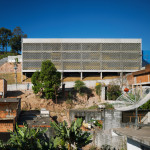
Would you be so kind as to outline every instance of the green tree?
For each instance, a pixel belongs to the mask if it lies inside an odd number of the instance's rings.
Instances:
[[[66,122],[67,121],[65,121],[61,123],[51,122],[50,125],[54,128],[56,136],[55,135],[54,142],[53,140],[54,146],[55,148],[66,149],[71,150],[72,148],[71,144],[77,148],[81,148],[90,143],[91,141],[91,137],[90,133],[86,132],[84,132],[80,129],[82,125],[83,121],[82,118],[78,118],[77,120],[72,122],[71,126],[69,128],[68,126]]]
[[[27,38],[27,35],[25,34],[24,33],[21,29],[20,27],[16,27],[13,31],[12,35],[14,36],[10,39],[9,44],[11,46],[11,50],[12,52],[16,52],[18,55],[21,51],[21,38]]]
[[[109,100],[116,100],[121,94],[122,93],[119,85],[113,85],[109,84],[107,88],[107,95]]]
[[[32,84],[33,82],[33,87],[32,87],[35,94],[37,94],[39,91],[42,95],[42,97],[45,97],[47,99],[51,98],[51,99],[55,97],[56,99],[57,95],[57,93],[59,86],[60,88],[61,80],[61,76],[60,72],[58,72],[54,65],[50,60],[47,60],[42,62],[41,70],[40,72],[36,72],[32,75],[31,80]]]
[[[101,93],[101,86],[103,85],[99,84],[95,86],[96,92],[96,93],[99,97],[100,99]]]
[[[9,42],[12,35],[11,30],[7,29],[3,27],[1,28],[0,29],[0,46],[2,50],[2,51],[7,53],[7,47]]]
[[[82,94],[82,92],[85,87],[85,83],[83,81],[77,80],[76,79],[74,87],[76,91],[77,90],[79,93],[80,94]]]

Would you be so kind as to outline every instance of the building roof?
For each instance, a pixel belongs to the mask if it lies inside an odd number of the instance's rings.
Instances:
[[[123,128],[113,129],[114,132],[120,135],[126,136],[131,139],[143,144],[150,146],[150,126],[144,126],[146,127],[142,127],[142,128],[137,130],[133,128]]]
[[[41,117],[40,115],[40,111],[36,110],[31,110],[29,111],[22,111],[19,118],[18,123],[20,125],[24,125],[22,124],[26,123],[30,126],[28,127],[39,126],[37,127],[44,126],[48,126],[46,127],[50,126],[50,122],[51,118],[49,117]]]
[[[142,74],[150,73],[150,64],[146,66],[144,70],[137,71],[133,73],[132,72],[133,76],[143,75]]]
[[[24,43],[140,43],[143,41],[140,39],[131,39],[125,38],[127,39],[120,38],[112,39],[114,38],[106,39],[108,38],[103,39],[95,38],[23,38],[22,41]]]
[[[0,102],[13,102],[17,103],[22,99],[18,98],[2,98],[1,97]]]

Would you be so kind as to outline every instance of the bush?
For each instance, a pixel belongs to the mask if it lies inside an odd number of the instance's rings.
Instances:
[[[109,100],[116,100],[121,94],[122,93],[119,85],[108,85],[107,91],[107,95]]]
[[[150,100],[146,102],[146,103],[139,107],[139,109],[150,109]]]
[[[96,86],[95,85],[96,93],[99,97],[100,99],[101,91],[101,86],[103,85],[100,84]]]
[[[83,89],[86,87],[84,82],[79,80],[76,80],[75,83],[75,87],[74,85],[75,90],[77,90],[78,91],[81,96],[83,92],[84,94]]]

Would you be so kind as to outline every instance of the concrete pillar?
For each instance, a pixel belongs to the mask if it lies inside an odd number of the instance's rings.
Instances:
[[[105,100],[105,86],[102,86],[101,91],[101,100]]]
[[[23,81],[23,72],[21,72],[21,84]]]
[[[63,80],[63,72],[61,72],[61,80]]]
[[[102,80],[103,78],[102,72],[101,71],[100,76]]]
[[[81,72],[81,77],[80,75],[82,81],[83,77],[83,72]]]

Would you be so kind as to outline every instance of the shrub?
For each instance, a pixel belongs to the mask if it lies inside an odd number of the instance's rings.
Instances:
[[[100,99],[101,91],[101,86],[103,85],[99,84],[95,86],[96,92],[96,93],[99,97]]]
[[[84,82],[79,80],[76,80],[75,83],[75,87],[74,85],[75,90],[77,90],[81,96],[82,92],[83,94],[83,89],[86,87]]]
[[[107,91],[107,95],[109,100],[116,100],[121,94],[122,93],[119,85],[108,85]]]
[[[139,107],[139,109],[150,109],[150,100],[146,102],[146,103]]]

